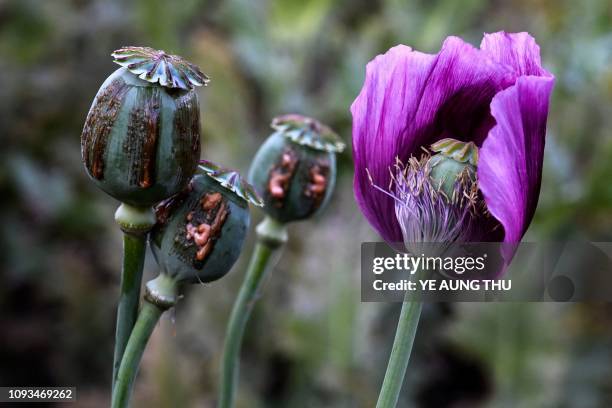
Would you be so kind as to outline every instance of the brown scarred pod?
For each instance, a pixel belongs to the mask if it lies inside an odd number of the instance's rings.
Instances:
[[[200,155],[200,116],[198,98],[193,87],[207,84],[208,79],[198,68],[179,57],[144,47],[126,47],[112,53],[115,62],[122,66],[107,78],[99,90],[89,111],[81,137],[82,158],[88,173],[99,187],[114,198],[134,206],[150,206],[181,191],[195,172]]]
[[[250,168],[249,179],[264,200],[264,210],[267,215],[283,223],[309,218],[325,206],[333,190],[336,176],[336,153],[343,151],[344,145],[330,128],[311,118],[295,114],[276,117],[271,125],[275,132],[266,140],[257,153]]]
[[[178,284],[187,283],[209,282],[220,278],[228,272],[237,259],[241,251],[250,221],[248,204],[262,205],[261,200],[251,186],[243,180],[237,172],[221,168],[209,162],[203,162],[197,173],[191,180],[186,190],[160,203],[156,208],[157,222],[151,233],[151,248],[163,274],[169,277]]]

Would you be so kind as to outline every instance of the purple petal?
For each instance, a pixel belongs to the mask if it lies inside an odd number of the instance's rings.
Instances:
[[[377,57],[367,65],[365,84],[351,107],[353,118],[353,152],[355,164],[354,188],[356,199],[364,215],[387,242],[402,242],[402,236],[395,214],[393,200],[372,187],[366,169],[371,173],[373,183],[386,189],[390,181],[389,167],[393,165],[396,157],[405,162],[412,155],[420,155],[420,149],[444,137],[453,137],[460,140],[473,140],[480,144],[494,123],[489,111],[489,104],[495,94],[513,83],[515,75],[509,66],[496,63],[484,53],[456,37],[448,37],[437,56],[413,51],[408,47],[400,45]]]
[[[491,130],[480,151],[478,170],[479,185],[485,199],[489,211],[504,227],[504,242],[518,243],[521,239],[530,223],[536,208],[540,189],[547,116],[550,96],[555,78],[549,77],[524,76],[519,77],[515,85],[497,94],[491,104],[491,112],[496,121],[496,125]]]
[[[532,36],[525,32],[518,33],[514,33],[496,32],[498,33],[485,34],[480,46],[481,50],[486,53],[495,61],[506,65],[512,67],[517,77],[529,75],[540,76],[552,76],[549,72],[542,68],[541,64],[539,47]]]

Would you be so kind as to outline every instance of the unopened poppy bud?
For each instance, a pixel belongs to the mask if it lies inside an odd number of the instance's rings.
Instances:
[[[126,47],[113,52],[114,61],[122,67],[109,76],[98,91],[87,117],[81,137],[82,158],[88,173],[97,185],[108,194],[125,203],[136,206],[150,206],[181,191],[194,173],[200,156],[200,126],[198,97],[193,87],[207,84],[208,79],[196,66],[177,56],[145,47]]]
[[[344,145],[331,129],[314,119],[295,114],[276,117],[271,125],[275,132],[266,140],[257,153],[250,168],[249,179],[264,199],[264,211],[271,217],[283,223],[305,219],[311,217],[325,206],[333,190],[336,176],[336,159],[335,154],[343,150]]]
[[[160,203],[156,208],[157,223],[151,233],[151,248],[163,274],[169,276],[177,283],[188,283],[209,282],[223,277],[231,268],[240,254],[248,228],[250,220],[248,204],[262,205],[261,200],[253,189],[237,172],[221,168],[209,162],[204,161],[184,191]]]

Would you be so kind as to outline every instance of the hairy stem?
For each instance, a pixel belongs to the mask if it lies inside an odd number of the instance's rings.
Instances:
[[[248,267],[247,272],[232,310],[226,333],[222,361],[219,408],[231,408],[234,404],[235,389],[238,382],[239,370],[240,351],[246,325],[259,294],[262,281],[272,266],[281,247],[286,241],[286,229],[284,225],[277,222],[270,218],[266,218],[257,228],[257,242]]]
[[[391,352],[385,375],[376,407],[379,408],[395,408],[399,397],[417,329],[422,307],[422,302],[409,300],[409,291],[407,291],[405,297],[402,307]]]

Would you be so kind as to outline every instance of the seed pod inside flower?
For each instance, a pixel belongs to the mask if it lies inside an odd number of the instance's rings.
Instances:
[[[440,243],[435,247],[429,244],[427,253],[435,250],[439,254],[455,242],[477,238],[481,235],[478,229],[487,222],[489,216],[485,202],[478,189],[477,173],[478,149],[474,143],[447,138],[439,141],[431,146],[434,155],[425,154],[419,159],[411,157],[406,165],[398,161],[395,166],[392,188],[387,191],[380,187],[374,186],[395,199],[395,213],[401,229],[405,246],[410,252],[421,253],[425,249],[419,243]]]
[[[115,62],[122,66],[107,78],[99,90],[89,111],[81,137],[82,158],[88,173],[97,185],[108,194],[125,203],[137,206],[150,206],[182,190],[194,173],[200,156],[200,126],[198,98],[194,86],[206,85],[208,78],[194,65],[177,56],[145,47],[125,47],[112,53]]]
[[[275,132],[266,140],[257,153],[250,168],[249,179],[265,201],[264,210],[269,216],[281,222],[297,221],[311,217],[325,206],[333,190],[336,176],[336,159],[335,154],[343,150],[344,145],[339,138],[330,128],[311,118],[295,114],[276,117],[271,125]]]
[[[429,174],[432,182],[440,192],[444,193],[450,201],[458,201],[456,196],[464,192],[460,187],[467,187],[465,181],[463,185],[459,184],[466,179],[474,184],[476,177],[478,158],[478,147],[472,142],[461,142],[451,138],[446,138],[434,143],[431,147],[432,152],[437,153],[428,160]]]
[[[209,162],[204,161],[184,191],[162,202],[156,207],[157,223],[151,233],[151,249],[163,273],[178,283],[210,282],[223,277],[235,263],[241,251],[250,221],[248,202],[259,206],[263,203],[250,184],[243,180],[237,172],[221,168]]]

